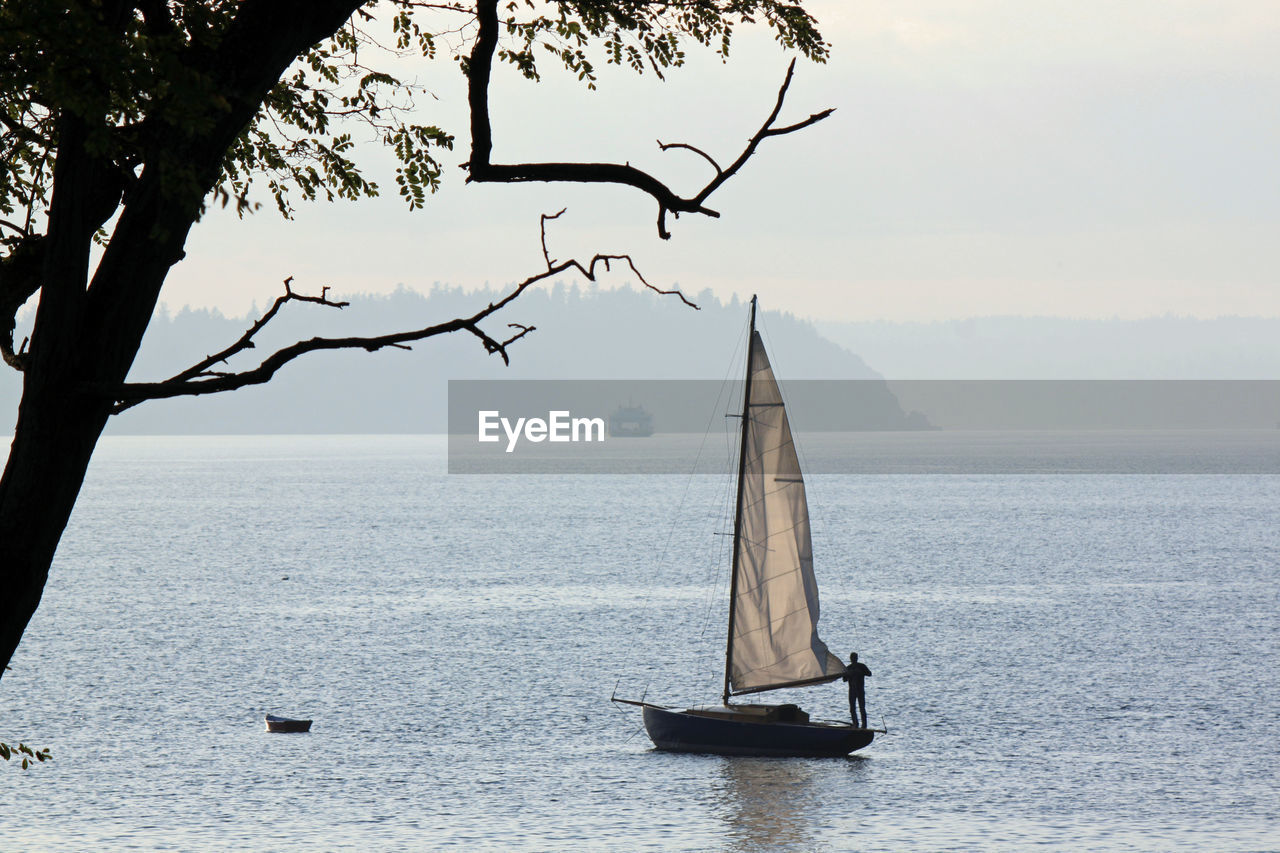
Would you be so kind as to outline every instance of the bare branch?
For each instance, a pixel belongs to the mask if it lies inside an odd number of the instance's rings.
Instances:
[[[656,141],[661,151],[666,151],[673,148],[683,148],[694,152],[698,154],[708,161],[715,170],[717,175],[721,175],[723,171],[716,161],[709,155],[697,147],[684,143],[677,143],[663,144],[660,139]]]
[[[658,202],[657,229],[662,240],[671,238],[666,223],[666,214],[697,213],[718,219],[719,213],[704,204],[710,195],[739,170],[753,154],[763,138],[791,133],[821,121],[832,113],[832,108],[812,115],[805,120],[786,127],[774,127],[793,76],[795,60],[791,61],[772,112],[733,164],[722,171],[711,157],[690,145],[678,143],[665,147],[684,147],[702,155],[716,167],[717,175],[695,195],[684,198],[653,176],[628,164],[594,163],[540,163],[496,164],[491,162],[493,142],[489,113],[488,92],[494,54],[499,40],[498,0],[481,0],[477,4],[478,32],[468,65],[472,144],[468,182],[571,182],[620,184],[634,187],[650,195]]]
[[[548,252],[546,240],[546,222],[557,219],[564,214],[567,208],[563,208],[553,215],[542,214],[540,220],[540,228],[541,242],[543,254],[547,267],[550,268],[553,264]]]
[[[772,127],[782,109],[786,94],[792,81],[795,65],[794,58],[789,65],[785,78],[779,90],[774,109],[759,130],[751,138],[747,146],[734,162],[701,190],[694,198],[696,202],[701,203],[740,169],[754,153],[761,141],[766,138],[791,133],[815,124],[833,113],[835,108],[830,108],[819,113],[813,114],[803,121],[781,128]]]
[[[583,269],[575,260],[556,265],[521,282],[501,299],[469,317],[456,319],[415,330],[378,336],[334,338],[313,338],[282,348],[251,369],[233,373],[209,373],[208,367],[234,352],[252,348],[252,335],[274,315],[280,305],[292,298],[317,301],[318,297],[301,297],[287,293],[234,345],[168,380],[152,383],[129,383],[92,390],[114,399],[112,413],[117,414],[145,400],[218,393],[269,381],[280,368],[306,353],[322,350],[361,349],[371,352],[388,347],[406,348],[405,344],[456,331],[468,331],[480,338],[488,352],[500,354],[509,363],[505,348],[510,341],[498,342],[479,329],[478,323],[502,308],[534,284],[575,267]]]
[[[506,347],[510,344],[536,329],[537,327],[511,323],[507,327],[521,329],[518,333],[500,342],[491,337],[474,324],[466,324],[464,328],[479,338],[489,354],[498,354],[502,357],[504,364],[509,366],[510,362]]]
[[[213,377],[224,378],[235,374],[219,374],[209,372],[209,368],[216,364],[225,362],[232,356],[244,350],[255,348],[252,338],[276,316],[285,303],[292,301],[310,302],[340,309],[349,306],[348,302],[334,302],[327,299],[328,286],[322,288],[321,296],[317,297],[295,293],[290,286],[294,278],[290,276],[283,280],[285,293],[277,298],[269,310],[260,318],[234,343],[222,351],[210,356],[162,383],[181,383],[200,377]]]
[[[594,265],[599,262],[604,264],[607,272],[610,268],[610,261],[621,260],[626,262],[636,277],[644,287],[662,295],[675,295],[687,306],[700,310],[699,306],[689,300],[678,288],[670,290],[662,290],[648,282],[636,266],[629,255],[607,255],[597,254],[592,260],[590,272],[574,260],[569,263],[591,281],[595,281]],[[543,214],[540,220],[540,231],[542,250],[548,269],[552,268],[553,264],[548,251],[546,239],[546,222],[560,218],[568,208],[563,208],[553,215]]]
[[[649,283],[628,254],[595,254],[586,264],[575,259],[552,263],[546,241],[546,222],[561,217],[564,208],[555,214],[543,214],[540,219],[540,234],[546,269],[521,281],[503,296],[472,315],[410,331],[367,337],[313,338],[282,348],[265,359],[255,368],[238,372],[214,371],[212,367],[245,350],[255,348],[253,337],[277,315],[283,304],[292,301],[310,302],[341,309],[350,303],[328,300],[326,285],[318,297],[299,294],[292,290],[292,275],[283,281],[285,292],[234,344],[166,380],[152,383],[127,383],[90,389],[113,400],[112,414],[118,414],[145,400],[219,393],[269,381],[280,368],[306,353],[320,350],[361,349],[371,352],[390,347],[409,350],[408,343],[463,330],[479,339],[487,353],[499,355],[506,365],[510,365],[509,346],[534,331],[537,327],[514,323],[507,324],[515,333],[501,341],[481,329],[480,323],[504,308],[532,286],[566,272],[576,271],[591,283],[598,280],[600,267],[609,273],[614,262],[625,263],[641,284],[661,295],[674,295],[690,308],[701,309],[677,288],[664,290]]]

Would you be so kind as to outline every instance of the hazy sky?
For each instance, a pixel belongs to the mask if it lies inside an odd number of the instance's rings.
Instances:
[[[462,77],[449,60],[421,66],[421,77],[440,98],[423,104],[424,117],[459,134],[442,192],[411,214],[396,195],[384,156],[374,151],[371,170],[388,194],[370,202],[304,205],[293,223],[265,211],[244,221],[218,211],[198,226],[163,298],[172,306],[190,303],[239,312],[273,298],[287,274],[304,287],[373,292],[442,282],[469,287],[516,280],[539,269],[538,213],[570,208],[549,234],[553,256],[630,251],[653,282],[759,295],[772,307],[830,320],[933,319],[1012,313],[1094,317],[1280,315],[1280,4],[1269,2],[1026,2],[892,2],[810,2],[834,48],[830,64],[799,63],[784,122],[832,105],[835,116],[797,135],[766,141],[746,170],[710,200],[722,219],[681,218],[668,244],[655,238],[655,204],[637,191],[598,187],[463,185],[456,164],[467,158]],[[629,161],[691,191],[706,177],[706,166],[688,152],[660,153],[654,140],[690,142],[729,162],[770,109],[788,59],[763,33],[742,32],[728,65],[701,54],[665,83],[612,70],[595,93],[550,70],[543,85],[528,84],[506,67],[494,73],[495,161],[566,159]]]

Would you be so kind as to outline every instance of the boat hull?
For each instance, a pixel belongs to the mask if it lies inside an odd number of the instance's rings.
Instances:
[[[670,751],[728,755],[823,757],[843,756],[869,745],[874,737],[873,731],[848,725],[824,723],[769,721],[731,715],[710,715],[696,710],[678,711],[646,705],[643,709],[643,720],[647,732],[657,748]]]
[[[266,725],[266,731],[276,733],[308,733],[313,722],[309,719],[300,719],[284,718],[271,715],[266,715],[265,721]]]

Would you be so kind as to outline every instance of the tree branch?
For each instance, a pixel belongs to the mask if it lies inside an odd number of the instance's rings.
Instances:
[[[723,174],[723,171],[716,161],[708,154],[695,146],[685,143],[677,143],[663,144],[660,139],[656,141],[661,151],[665,151],[674,148],[681,148],[689,150],[701,156],[708,161],[715,170],[717,176]]]
[[[545,163],[493,164],[491,160],[493,142],[489,112],[488,93],[493,61],[499,38],[498,0],[481,0],[477,4],[479,31],[467,66],[473,152],[466,166],[469,172],[468,182],[570,182],[619,184],[635,187],[655,199],[658,204],[657,229],[662,240],[671,238],[665,222],[667,214],[696,213],[717,218],[720,213],[704,205],[708,197],[739,170],[753,154],[763,139],[797,131],[823,120],[835,110],[829,109],[812,115],[800,122],[784,127],[774,127],[793,76],[795,60],[791,61],[772,112],[732,165],[722,171],[711,157],[690,145],[678,143],[662,147],[684,147],[701,154],[716,167],[717,175],[694,196],[682,197],[653,176],[628,164],[592,163]]]
[[[13,341],[17,311],[40,288],[42,267],[44,262],[44,238],[38,235],[25,238],[16,243],[8,255],[0,259],[0,356],[6,364],[18,371],[26,370],[28,357],[24,347],[15,352]]]
[[[0,219],[0,226],[9,228],[21,237],[25,237],[29,236],[29,232],[28,228],[9,221],[4,219]]]
[[[769,137],[788,134],[810,126],[826,118],[834,112],[833,107],[811,115],[802,121],[780,128],[773,127],[783,106],[787,92],[792,81],[796,59],[792,59],[778,94],[774,108],[760,128],[750,139],[747,146],[733,163],[706,185],[693,199],[694,203],[700,204],[725,182],[735,175],[755,152],[761,141]]]
[[[563,209],[558,214],[541,216],[541,240],[546,269],[521,281],[501,298],[472,315],[414,330],[377,336],[333,338],[313,338],[284,347],[266,358],[255,368],[238,372],[214,371],[210,368],[245,350],[255,348],[253,337],[276,316],[283,305],[290,301],[304,301],[342,309],[350,303],[328,300],[326,286],[319,297],[299,294],[291,289],[292,276],[284,280],[285,292],[234,344],[166,380],[152,383],[126,383],[109,386],[94,385],[91,390],[112,400],[111,414],[118,414],[145,400],[218,393],[267,382],[285,365],[307,353],[321,350],[360,349],[372,352],[389,347],[408,349],[408,343],[463,330],[478,338],[488,353],[499,355],[505,364],[510,365],[509,346],[537,328],[512,322],[507,326],[516,332],[502,341],[482,330],[480,323],[505,307],[534,285],[569,271],[576,271],[590,282],[598,281],[600,266],[608,273],[615,261],[625,263],[643,286],[662,295],[676,295],[684,304],[699,310],[679,289],[663,290],[649,283],[640,272],[629,255],[596,254],[586,264],[575,259],[552,263],[546,243],[546,222],[564,214]]]
[[[546,239],[546,222],[557,219],[566,212],[567,208],[563,208],[553,215],[542,214],[540,218],[540,229],[541,243],[544,259],[548,269],[553,265],[547,246]]]
[[[253,337],[275,317],[284,304],[290,301],[299,301],[310,302],[340,309],[349,306],[347,301],[338,302],[330,301],[327,297],[328,287],[323,287],[320,297],[311,296],[295,293],[290,286],[294,277],[290,276],[283,280],[285,293],[277,298],[269,310],[246,331],[242,337],[230,346],[214,355],[208,356],[202,361],[174,376],[165,382],[183,382],[203,376],[217,375],[224,376],[229,374],[215,374],[208,372],[213,365],[226,362],[230,357],[241,351],[254,348]]]

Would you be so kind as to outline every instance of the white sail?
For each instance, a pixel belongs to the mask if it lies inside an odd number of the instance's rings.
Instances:
[[[845,670],[842,662],[830,653],[815,629],[819,616],[818,592],[813,570],[810,528],[803,479],[781,395],[759,333],[753,330],[749,366],[751,373],[743,426],[742,495],[737,523],[735,592],[732,602],[732,632],[729,647],[729,676],[732,693],[754,692],[801,682],[836,678]]]

